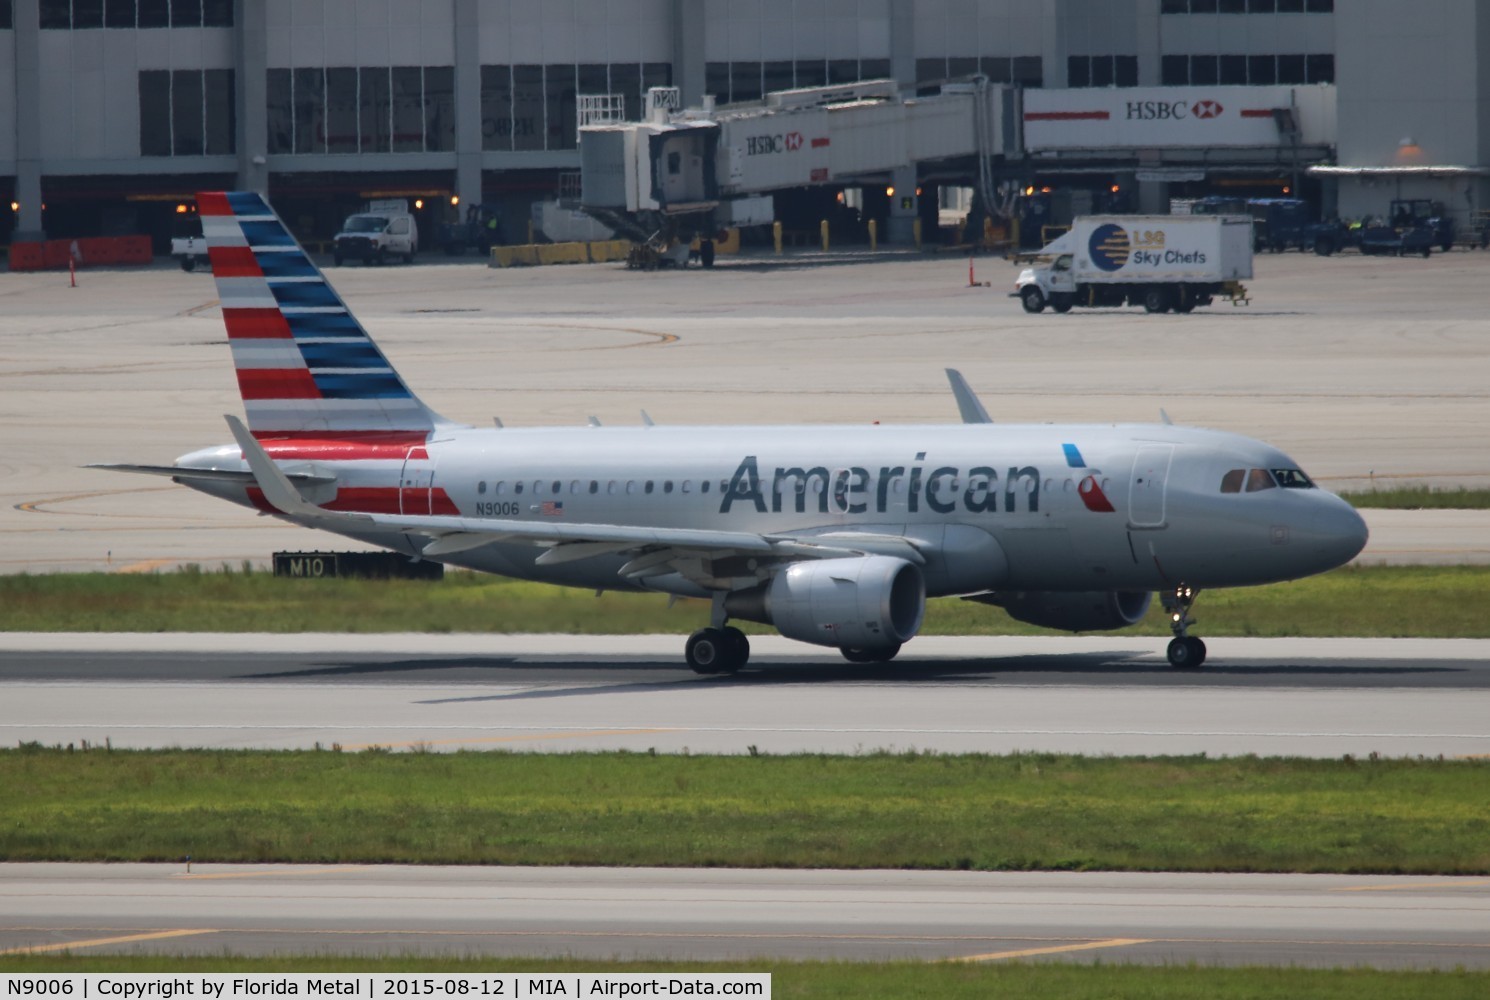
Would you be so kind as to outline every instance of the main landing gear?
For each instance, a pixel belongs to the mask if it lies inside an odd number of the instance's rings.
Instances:
[[[742,631],[731,626],[704,628],[694,633],[687,642],[685,649],[686,660],[692,670],[700,674],[734,674],[748,662],[750,652],[748,639]]]
[[[1162,596],[1163,606],[1170,616],[1170,623],[1174,636],[1167,648],[1167,658],[1172,667],[1179,669],[1191,669],[1200,667],[1205,661],[1207,652],[1205,643],[1199,638],[1188,635],[1188,627],[1196,623],[1189,613],[1198,592],[1189,586],[1181,585],[1172,592]]]
[[[704,675],[737,673],[747,662],[750,654],[749,640],[742,631],[726,624],[728,617],[725,607],[725,592],[715,592],[711,614],[711,625],[694,633],[688,640],[685,649],[685,657],[688,665],[694,672]]]

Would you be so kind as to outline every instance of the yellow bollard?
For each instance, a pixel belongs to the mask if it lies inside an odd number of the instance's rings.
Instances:
[[[821,247],[825,253],[829,250],[829,221],[825,219],[820,222]]]
[[[783,227],[781,221],[775,221],[772,226],[774,247],[777,255],[783,254]]]
[[[913,237],[915,248],[918,250],[922,249],[922,222],[919,217],[913,220]]]
[[[872,252],[877,250],[877,219],[870,219],[868,223],[868,230],[870,247]]]

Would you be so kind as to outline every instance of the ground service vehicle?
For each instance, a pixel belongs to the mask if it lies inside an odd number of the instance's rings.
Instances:
[[[182,270],[189,272],[193,271],[199,263],[206,263],[208,259],[206,241],[203,236],[191,236],[189,237],[174,237],[171,242],[171,254],[179,259]]]
[[[400,256],[408,263],[412,263],[418,248],[418,232],[416,222],[408,210],[407,202],[400,199],[371,201],[365,210],[348,217],[334,240],[333,255],[336,264],[341,265],[348,259],[361,259],[366,265],[385,263],[389,257]]]
[[[449,256],[463,255],[469,248],[475,248],[483,255],[489,254],[491,246],[504,244],[500,227],[501,205],[490,203],[473,206],[468,210],[463,220],[440,226],[440,243],[445,254]]]
[[[1247,201],[1247,210],[1254,218],[1254,252],[1282,252],[1291,248],[1306,250],[1313,249],[1316,234],[1312,219],[1312,209],[1308,202],[1294,198],[1254,198]]]
[[[1249,216],[1180,215],[1172,216],[1088,216],[1075,219],[1071,230],[1039,251],[1050,262],[1021,271],[1011,296],[1020,298],[1026,311],[1038,314],[1048,305],[1059,313],[1076,306],[1117,306],[1142,304],[1148,312],[1189,312],[1197,306],[1210,304],[1217,295],[1245,301],[1245,289],[1239,282],[1252,276],[1252,220]]]

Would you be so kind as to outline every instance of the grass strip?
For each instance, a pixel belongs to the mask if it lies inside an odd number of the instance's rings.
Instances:
[[[1441,488],[1420,485],[1345,492],[1339,495],[1358,509],[1400,509],[1413,510],[1436,509],[1462,509],[1479,510],[1490,509],[1490,490],[1461,487]]]
[[[0,752],[0,860],[147,861],[365,863],[1020,870],[1120,870],[1485,874],[1490,870],[1490,761],[1409,759],[1099,758],[1046,754],[998,756],[879,752],[855,756],[452,753],[60,750],[30,744]]]
[[[1480,1000],[1490,994],[1490,973],[1479,971],[1384,971],[1367,969],[1235,968],[1022,962],[983,964],[899,962],[866,963],[767,961],[699,963],[490,958],[288,956],[265,958],[223,956],[96,956],[54,954],[0,956],[0,973],[299,973],[304,972],[389,974],[423,972],[468,974],[526,972],[541,974],[655,972],[771,972],[773,997],[780,1000],[853,997],[857,1000],[902,1000],[907,997],[936,997],[945,1000],[1047,1000],[1055,996],[1067,1000],[1247,1000],[1284,997],[1319,1000]]]
[[[198,570],[148,575],[73,574],[0,576],[0,631],[157,632],[161,631],[296,632],[562,633],[587,634],[686,633],[708,624],[708,603],[683,600],[670,609],[664,596],[609,592],[597,598],[594,593],[457,571],[439,582],[347,579],[298,580],[277,578],[266,572]],[[1351,567],[1293,583],[1205,592],[1195,606],[1201,635],[1214,636],[1490,637],[1490,566],[1414,567]],[[951,599],[929,601],[922,635],[1031,635],[1052,633],[1016,622],[997,608]],[[1126,635],[1169,636],[1169,629],[1156,601],[1148,617]]]

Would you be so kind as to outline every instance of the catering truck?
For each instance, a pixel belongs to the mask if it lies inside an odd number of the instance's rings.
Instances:
[[[1252,219],[1247,216],[1193,215],[1155,216],[1078,216],[1069,231],[1038,251],[1036,264],[1021,271],[1011,295],[1020,299],[1026,312],[1039,313],[1048,305],[1057,312],[1068,312],[1073,306],[1096,307],[1143,305],[1149,313],[1189,312],[1197,306],[1208,305],[1219,295],[1241,305],[1247,301],[1241,281],[1252,277]]]

